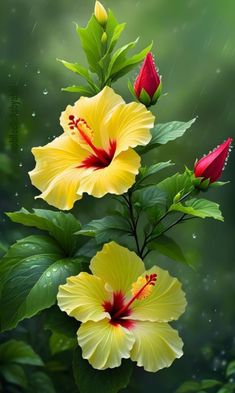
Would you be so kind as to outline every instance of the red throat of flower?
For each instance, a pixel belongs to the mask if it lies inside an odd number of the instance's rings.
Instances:
[[[113,293],[113,297],[112,301],[108,301],[104,302],[103,306],[104,310],[110,314],[111,318],[110,323],[115,326],[120,325],[126,328],[131,329],[134,325],[134,321],[130,318],[127,317],[131,316],[132,311],[131,308],[132,303],[136,300],[141,300],[148,296],[151,292],[152,287],[155,286],[157,278],[157,274],[153,273],[144,277],[140,276],[136,283],[133,284],[133,288],[132,293],[133,295],[129,301],[125,304],[125,297],[121,291]],[[140,287],[140,283],[142,284]]]
[[[93,153],[83,160],[81,164],[76,168],[94,168],[95,170],[104,168],[108,166],[111,162],[114,156],[116,149],[116,141],[109,140],[109,146],[107,151],[101,148],[98,148],[93,144],[91,136],[84,130],[84,127],[92,133],[91,129],[84,119],[80,118],[76,119],[74,115],[70,115],[69,118],[70,122],[69,123],[70,129],[74,131],[72,131],[72,135],[76,135],[77,131],[82,141],[90,147]]]

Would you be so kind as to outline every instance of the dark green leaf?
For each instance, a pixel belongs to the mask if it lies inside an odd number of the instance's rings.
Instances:
[[[127,361],[123,361],[121,366],[117,368],[99,371],[90,366],[87,360],[84,360],[81,355],[81,351],[79,347],[74,351],[74,364],[73,362],[74,377],[80,393],[93,393],[95,388],[95,393],[116,393],[128,386],[132,371],[132,366],[131,362]]]
[[[127,53],[130,49],[135,47],[139,39],[138,37],[136,40],[127,44],[126,44],[117,50],[113,55],[109,64],[109,66],[107,72],[106,79],[107,79],[112,76],[113,73],[120,68],[120,67],[126,60],[126,55]]]
[[[177,389],[176,393],[185,393],[198,392],[200,389],[200,383],[193,381],[186,381]]]
[[[6,255],[1,262],[0,266],[0,270],[2,285],[2,290],[0,308],[1,306],[1,330],[6,330],[15,327],[22,319],[31,317],[40,311],[51,306],[55,303],[59,285],[65,282],[66,277],[80,273],[81,267],[81,259],[75,258],[64,258],[63,254],[55,241],[49,237],[39,236],[30,236],[19,241],[11,247]]]
[[[229,383],[225,385],[220,389],[219,390],[217,393],[234,393],[235,389],[235,383]]]
[[[22,388],[26,388],[27,384],[27,379],[24,371],[22,367],[16,364],[8,364],[6,365],[1,365],[0,372],[0,374],[2,374],[4,378],[7,382],[21,386]]]
[[[184,204],[180,203],[173,204],[171,205],[169,210],[172,211],[177,211],[190,215],[201,218],[206,218],[208,217],[213,218],[217,220],[222,221],[224,220],[218,204],[214,202],[204,199],[197,199],[193,198],[185,202]]]
[[[42,366],[43,364],[42,360],[28,344],[22,341],[19,341],[12,339],[0,345],[0,364],[14,363],[31,365],[38,366]]]
[[[226,372],[226,376],[229,377],[233,375],[234,373],[235,375],[235,360],[231,362],[230,362],[227,367]]]
[[[26,393],[56,393],[55,389],[51,380],[48,375],[42,372],[34,372],[29,375],[29,384],[26,390]]]
[[[186,171],[183,174],[177,173],[172,176],[167,178],[159,183],[157,185],[159,189],[167,193],[168,197],[167,198],[167,207],[169,207],[173,202],[176,195],[180,193],[181,195],[182,196],[186,194],[193,189],[192,182],[190,174]]]
[[[70,213],[57,212],[55,211],[40,209],[33,209],[32,213],[23,208],[19,212],[7,213],[7,216],[14,222],[22,224],[26,226],[32,227],[49,232],[50,235],[57,240],[59,244],[68,255],[73,255],[77,245],[77,237],[73,235],[81,228],[80,222]]]
[[[201,381],[201,389],[206,389],[221,385],[222,383],[220,381],[212,379],[205,379]]]
[[[146,209],[156,205],[163,205],[163,207],[166,203],[166,193],[158,188],[158,187],[154,185],[152,186],[148,186],[138,190],[134,192],[133,197],[134,204],[141,208],[141,209],[146,210]]]
[[[68,337],[73,339],[76,335],[79,325],[78,321],[73,318],[69,317],[66,313],[61,311],[58,306],[54,306],[49,309],[45,311],[44,316],[45,314],[45,321],[44,328],[56,333],[65,335]]]
[[[178,262],[188,263],[179,245],[171,238],[167,236],[163,235],[162,235],[154,241],[150,242],[148,246],[149,250],[156,250],[160,252],[162,254]]]
[[[93,15],[87,24],[86,28],[81,28],[77,25],[77,32],[79,36],[81,41],[82,47],[86,55],[91,71],[101,76],[102,71],[99,62],[102,56],[102,46],[101,39],[103,32],[102,28],[96,19],[94,15]]]
[[[154,128],[151,130],[152,136],[152,138],[149,144],[145,147],[141,147],[141,153],[146,152],[160,145],[166,144],[167,142],[172,141],[184,135],[184,134],[191,126],[195,121],[197,119],[195,118],[187,122],[175,121],[174,121],[167,123],[162,123],[156,124]]]
[[[128,231],[127,221],[123,217],[116,215],[112,216],[107,216],[101,219],[91,221],[91,222],[84,227],[78,233],[86,236],[90,236],[95,237],[98,244],[107,242],[111,240],[118,240],[122,236],[127,235]]]
[[[52,355],[66,350],[70,350],[74,348],[77,343],[77,339],[75,338],[69,338],[65,335],[60,333],[53,332],[50,338],[49,343],[50,348]]]

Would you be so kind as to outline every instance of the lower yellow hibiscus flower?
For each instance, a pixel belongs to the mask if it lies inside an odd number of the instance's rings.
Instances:
[[[82,349],[82,356],[95,368],[101,370],[120,366],[122,358],[130,358],[147,371],[154,372],[165,367],[169,367],[175,359],[182,356],[183,343],[177,332],[167,322],[178,319],[185,309],[186,305],[185,295],[178,280],[170,276],[168,272],[156,266],[147,271],[142,260],[135,253],[113,242],[104,245],[103,249],[94,256],[90,264],[90,269],[93,275],[83,272],[76,276],[69,277],[66,284],[60,286],[57,297],[59,307],[69,315],[82,322],[77,333],[78,342]]]
[[[68,210],[72,208],[75,201],[81,199],[84,192],[99,198],[108,193],[121,195],[126,192],[134,182],[140,166],[140,156],[132,149],[138,145],[146,145],[151,139],[150,131],[154,123],[154,117],[142,104],[136,103],[125,104],[122,98],[109,87],[105,87],[99,94],[90,98],[82,97],[72,106],[68,106],[61,116],[60,121],[65,133],[43,147],[37,147],[32,149],[36,162],[36,168],[29,173],[33,185],[42,192],[38,197],[44,199],[51,205],[63,210]]]

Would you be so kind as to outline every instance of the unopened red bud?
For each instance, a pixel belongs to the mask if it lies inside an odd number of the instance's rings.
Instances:
[[[204,179],[209,179],[209,183],[212,183],[216,181],[220,178],[226,161],[229,154],[229,149],[233,139],[229,138],[224,142],[207,155],[203,157],[195,163],[194,169],[194,173],[195,177],[200,177]]]
[[[147,106],[154,105],[157,101],[161,93],[161,79],[155,66],[153,56],[150,51],[146,56],[139,73],[135,81],[134,86],[134,91],[136,96],[140,102]]]

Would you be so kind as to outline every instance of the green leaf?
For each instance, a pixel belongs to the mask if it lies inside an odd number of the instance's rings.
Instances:
[[[79,324],[77,320],[68,316],[66,313],[61,311],[58,306],[54,306],[44,312],[45,318],[44,328],[56,333],[64,335],[69,338],[72,339],[75,337],[79,326]]]
[[[136,183],[139,185],[141,182],[145,180],[149,177],[153,175],[154,175],[162,170],[174,165],[176,165],[170,161],[170,160],[166,162],[162,162],[151,165],[149,167],[145,166],[140,168]]]
[[[162,254],[178,262],[182,262],[188,264],[188,262],[185,257],[179,245],[171,238],[167,236],[163,235],[162,234],[159,238],[154,241],[153,241],[148,244],[148,248],[151,250],[156,250]]]
[[[107,44],[107,53],[111,53],[113,50],[117,42],[120,37],[123,30],[124,30],[126,23],[118,24],[111,10],[109,10],[108,13],[108,18],[106,26],[106,31],[108,39]]]
[[[200,383],[193,381],[185,381],[176,391],[176,393],[185,393],[198,392],[200,389]]]
[[[166,193],[158,188],[154,185],[151,185],[138,190],[134,192],[133,197],[134,204],[144,210],[156,205],[163,205],[163,207],[166,203]]]
[[[201,381],[201,389],[206,389],[221,385],[222,383],[222,382],[217,380],[211,379],[205,379]]]
[[[55,389],[51,380],[49,376],[46,374],[42,372],[33,372],[35,373],[30,373],[29,378],[29,384],[26,390],[26,393],[56,393]]]
[[[101,39],[103,32],[102,28],[96,19],[94,15],[93,15],[87,24],[86,28],[81,28],[77,25],[77,32],[79,36],[81,41],[82,47],[86,55],[91,71],[99,75],[102,75],[102,70],[99,64],[99,62],[102,56],[102,46]]]
[[[172,141],[184,135],[184,134],[191,126],[195,121],[197,119],[195,118],[187,122],[175,121],[174,121],[167,123],[160,123],[155,125],[155,127],[151,130],[152,136],[152,138],[149,143],[146,147],[141,147],[140,149],[142,153],[144,153],[160,145],[166,144],[167,142]]]
[[[87,360],[84,360],[81,355],[81,351],[79,347],[74,351],[74,357],[73,368],[75,381],[78,387],[80,393],[93,393],[95,388],[96,393],[116,393],[128,386],[129,381],[132,373],[132,363],[128,361],[123,361],[121,366],[117,368],[99,371],[90,366]]]
[[[59,285],[64,283],[67,277],[80,273],[82,260],[78,258],[65,258],[63,253],[54,240],[45,236],[30,236],[20,240],[11,247],[8,252],[2,260],[0,266],[0,272],[2,285],[2,289],[0,305],[1,310],[1,330],[6,330],[15,327],[22,319],[31,317],[42,310],[49,307],[55,303]]]
[[[120,59],[119,57],[119,61],[115,63],[110,72],[107,79],[110,78],[113,83],[115,81],[129,72],[142,62],[148,52],[151,51],[152,46],[152,42],[151,44],[138,53],[134,55],[127,59],[122,58]]]
[[[65,335],[60,333],[53,332],[50,338],[49,343],[50,348],[52,355],[53,355],[60,352],[72,349],[77,345],[77,339],[75,338],[69,338]]]
[[[42,230],[47,231],[53,238],[57,240],[59,244],[68,255],[72,255],[76,249],[78,240],[74,233],[78,231],[81,227],[80,222],[70,213],[57,212],[55,211],[40,209],[33,209],[32,213],[23,208],[20,211],[11,213],[6,213],[9,218],[14,222],[22,224],[26,226],[33,227]]]
[[[90,82],[92,86],[93,85],[93,81],[90,74],[89,70],[85,67],[84,67],[77,63],[70,63],[64,60],[58,59],[56,59],[60,62],[68,69],[82,77],[88,81],[89,84]]]
[[[230,362],[227,367],[226,372],[226,376],[229,377],[233,375],[234,373],[235,375],[235,360],[231,362]]]
[[[190,215],[201,218],[213,218],[220,221],[224,221],[222,214],[219,208],[219,204],[216,203],[205,199],[197,199],[193,198],[185,202],[185,204],[179,203],[173,204],[171,205],[169,210],[172,211],[177,211]]]
[[[3,364],[11,363],[24,364],[36,366],[43,366],[43,362],[41,359],[35,352],[30,345],[22,341],[19,341],[12,339],[0,345],[0,363]]]
[[[220,389],[219,390],[217,393],[234,393],[235,389],[235,383],[229,383],[225,385]]]
[[[27,379],[24,371],[22,367],[16,364],[8,364],[6,365],[1,365],[0,372],[0,374],[2,374],[4,378],[7,382],[21,386],[22,388],[26,388],[27,384]]]
[[[116,70],[126,61],[126,55],[127,53],[130,49],[135,47],[139,40],[139,38],[136,39],[136,40],[127,44],[126,44],[117,50],[113,55],[109,64],[109,66],[107,72],[106,79],[109,79],[115,71]]]
[[[93,90],[88,86],[81,86],[74,85],[60,89],[63,91],[74,93],[79,93],[81,95],[89,97],[93,96],[96,92]]]
[[[95,237],[98,244],[107,242],[111,240],[118,240],[122,236],[126,235],[128,233],[129,229],[127,225],[127,221],[122,217],[117,215],[107,216],[101,219],[93,220],[85,226],[78,233],[86,236],[90,236]]]
[[[177,173],[172,176],[165,179],[157,185],[159,189],[167,193],[168,195],[167,201],[167,205],[168,207],[172,204],[174,199],[176,195],[180,193],[181,195],[182,196],[186,194],[193,189],[191,177],[187,171],[186,170],[183,174]]]

